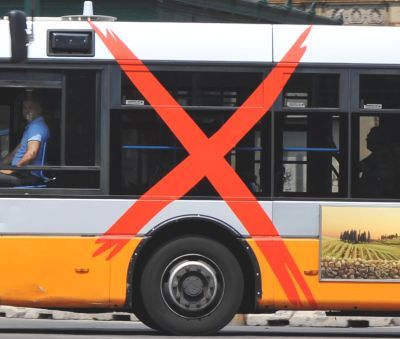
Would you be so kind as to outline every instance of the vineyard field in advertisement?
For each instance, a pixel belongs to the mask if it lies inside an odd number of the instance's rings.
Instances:
[[[390,207],[385,208],[371,207],[339,207],[323,206],[322,210],[321,229],[321,256],[320,265],[321,279],[345,279],[356,280],[360,279],[371,280],[387,280],[400,279],[400,208]]]

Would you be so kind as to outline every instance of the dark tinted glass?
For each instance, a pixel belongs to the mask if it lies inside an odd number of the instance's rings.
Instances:
[[[305,108],[309,107],[314,108],[335,108],[339,107],[339,74],[294,74],[290,79],[283,92],[283,106],[290,108]]]
[[[400,114],[379,114],[381,115],[355,116],[353,120],[353,184],[352,191],[354,197],[373,198],[400,198],[400,136],[398,132],[398,127],[400,123]]]
[[[112,111],[112,132],[111,191],[115,194],[125,194],[142,195],[188,156],[187,152],[165,124],[154,111],[144,110],[137,110],[133,111]],[[266,186],[265,166],[263,165],[265,148],[265,133],[266,127],[264,122],[259,122],[238,144],[225,158],[231,165],[254,194],[265,194]],[[189,114],[209,138],[226,122],[233,112],[208,112],[194,111]],[[219,196],[215,190],[205,178],[187,193],[188,196]]]
[[[262,73],[250,72],[198,72],[166,71],[159,71],[153,73],[156,77],[180,105],[187,106],[212,106],[233,107],[241,105],[262,81]],[[121,100],[123,105],[133,105],[137,106],[150,104],[146,99],[131,82],[126,75],[122,72],[122,96]],[[262,106],[261,98],[257,106]]]
[[[276,180],[276,190],[278,195],[301,195],[313,197],[326,197],[344,194],[346,179],[345,174],[346,144],[342,141],[345,136],[345,116],[326,114],[309,114],[297,115],[280,113],[278,117],[277,132],[277,155],[275,172]]]
[[[66,142],[65,146],[66,158],[66,165],[95,165],[95,129],[96,123],[95,119],[96,115],[96,73],[84,71],[70,71],[66,73]]]
[[[359,100],[361,109],[393,109],[400,108],[400,75],[360,75],[360,98]]]
[[[49,137],[41,154],[39,167],[34,170],[42,178],[41,185],[45,184],[44,188],[79,188],[86,189],[99,188],[100,176],[98,169],[90,166],[98,165],[96,159],[97,99],[97,71],[67,70],[60,71],[22,70],[10,70],[0,73],[0,154],[3,158],[19,144],[28,123],[23,116],[23,101],[30,96],[36,101],[49,132]],[[30,172],[26,169],[17,170],[20,176]],[[13,73],[16,80],[9,82]],[[71,168],[71,166],[78,166],[78,168]]]

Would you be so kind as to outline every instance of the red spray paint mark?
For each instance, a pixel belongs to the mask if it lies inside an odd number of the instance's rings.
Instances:
[[[133,84],[153,107],[190,155],[138,199],[106,232],[97,242],[102,245],[95,251],[94,256],[109,251],[107,259],[113,258],[127,243],[129,238],[109,237],[115,235],[135,235],[156,215],[169,204],[185,195],[202,179],[206,177],[242,223],[251,236],[268,234],[277,238],[273,247],[267,246],[262,242],[255,240],[280,283],[292,305],[301,305],[300,296],[296,287],[297,283],[311,307],[316,308],[316,303],[312,293],[289,251],[269,217],[254,196],[224,157],[251,129],[270,109],[299,63],[306,50],[302,45],[310,32],[311,26],[304,31],[278,64],[220,129],[209,139],[189,115],[142,62],[135,55],[111,29],[105,35],[90,21],[91,26],[102,40]],[[256,107],[262,97],[262,107]]]

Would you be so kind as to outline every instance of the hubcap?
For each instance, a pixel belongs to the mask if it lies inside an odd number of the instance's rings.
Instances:
[[[170,264],[164,272],[163,276],[161,289],[164,300],[171,309],[180,316],[192,318],[205,316],[215,309],[219,304],[223,295],[224,285],[221,272],[215,263],[205,257],[198,255],[187,255],[177,259]]]

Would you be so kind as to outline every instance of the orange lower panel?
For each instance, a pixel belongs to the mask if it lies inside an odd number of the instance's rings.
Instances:
[[[319,240],[313,239],[285,239],[284,242],[295,261],[312,293],[319,309],[342,310],[351,310],[355,309],[364,310],[394,310],[398,311],[400,308],[400,293],[399,295],[400,282],[350,281],[320,281],[319,274],[314,275],[319,271]],[[298,305],[291,304],[288,299],[287,295],[278,277],[276,277],[264,256],[258,244],[263,243],[268,246],[275,247],[276,239],[270,237],[266,238],[249,239],[248,241],[256,256],[260,266],[262,281],[262,297],[260,301],[260,305],[261,309],[271,308],[280,309],[312,309],[298,285],[296,287],[302,303]],[[279,252],[275,254],[279,257]]]
[[[141,238],[133,238],[121,253],[112,260],[107,261],[105,256],[93,257],[93,253],[98,246],[95,242],[97,237],[82,237],[0,236],[0,270],[1,274],[0,285],[0,304],[37,307],[90,308],[119,307],[125,304],[128,267],[132,255]]]

